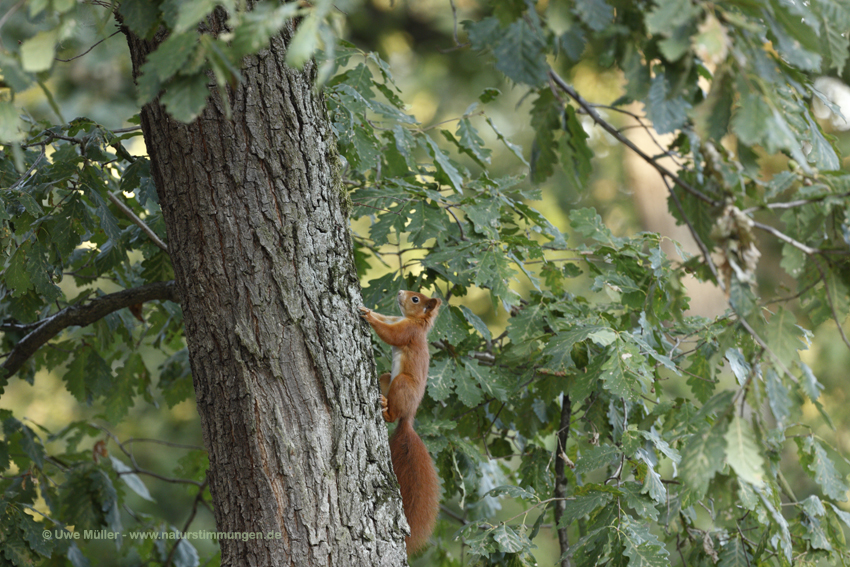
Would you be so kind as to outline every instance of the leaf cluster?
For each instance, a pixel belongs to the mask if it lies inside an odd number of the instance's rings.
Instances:
[[[803,405],[812,404],[824,415],[818,380],[799,354],[811,340],[791,308],[761,301],[753,285],[762,231],[782,248],[782,267],[798,284],[799,307],[813,325],[844,318],[847,298],[847,193],[837,151],[811,113],[808,72],[845,61],[814,46],[830,4],[808,5],[801,21],[788,11],[804,9],[778,3],[719,4],[661,3],[644,11],[630,3],[576,1],[566,13],[525,2],[500,3],[489,18],[465,23],[470,48],[487,53],[507,78],[529,92],[533,133],[529,177],[490,178],[479,138],[462,133],[479,124],[494,125],[478,103],[457,120],[457,131],[440,130],[442,146],[398,104],[388,71],[366,56],[331,83],[330,105],[346,162],[355,224],[359,266],[367,275],[366,304],[389,313],[397,289],[430,289],[448,301],[433,331],[431,376],[418,427],[437,456],[446,496],[464,520],[456,536],[482,564],[532,564],[542,524],[551,517],[572,543],[564,552],[577,565],[701,565],[789,565],[794,561],[846,561],[840,502],[846,502],[845,460],[804,422]],[[554,227],[530,203],[539,197],[529,181],[541,183],[559,169],[572,188],[584,192],[593,169],[593,148],[586,130],[592,122],[628,146],[628,140],[600,111],[615,112],[631,101],[643,102],[644,117],[627,112],[653,134],[675,134],[657,158],[641,152],[669,186],[669,209],[702,246],[703,254],[678,263],[663,253],[659,234],[615,235],[592,208],[571,210],[569,232]],[[627,80],[622,97],[608,108],[586,102],[563,78],[580,61],[620,67]],[[684,280],[691,273],[728,291],[729,312],[714,320],[688,316]],[[796,455],[830,506],[799,499],[786,479],[792,438],[801,448]],[[499,335],[466,298],[488,294],[491,314],[502,309],[508,319]],[[786,155],[786,170],[765,179],[755,157],[779,152]],[[496,520],[505,498],[525,509],[518,517]],[[658,157],[672,157],[682,168],[675,174],[658,163]],[[735,152],[719,144],[728,134],[737,137]],[[570,464],[559,478],[554,464],[560,459]],[[564,497],[552,496],[558,484],[567,487]],[[557,14],[560,31],[547,27]],[[790,52],[805,34],[804,49]]]
[[[19,567],[43,563],[50,557],[64,556],[73,567],[88,567],[92,564],[84,553],[87,541],[98,537],[74,537],[75,533],[110,533],[115,542],[115,551],[122,561],[130,560],[136,554],[163,562],[171,555],[171,564],[180,567],[198,566],[198,553],[188,541],[180,541],[177,554],[153,539],[134,540],[121,534],[127,533],[120,510],[128,510],[140,500],[153,500],[139,474],[151,474],[138,468],[134,458],[123,444],[117,444],[123,458],[110,455],[107,442],[102,439],[94,444],[93,450],[83,450],[78,447],[87,441],[112,436],[108,431],[81,421],[73,422],[57,433],[51,433],[37,426],[33,427],[15,418],[9,410],[1,410],[0,415],[4,436],[0,443],[0,471],[7,475],[0,482],[0,525],[2,529],[0,564]],[[133,513],[134,528],[142,532],[158,534],[177,530],[166,522],[141,513]],[[177,472],[182,473],[193,467],[207,467],[204,451],[195,451],[182,458]],[[181,481],[198,487],[198,499],[204,498],[205,482]],[[123,461],[130,460],[132,467]]]
[[[143,63],[137,78],[137,103],[141,106],[159,97],[170,115],[183,122],[192,122],[207,105],[210,88],[217,88],[229,116],[227,88],[239,82],[241,61],[248,56],[255,56],[283,31],[288,39],[286,64],[299,69],[308,65],[321,46],[332,55],[336,39],[328,19],[334,16],[332,1],[321,0],[310,5],[280,1],[250,3],[234,0],[125,0],[107,5],[114,11],[115,33],[124,32],[156,46]],[[24,139],[28,127],[21,120],[13,104],[14,95],[37,83],[50,95],[44,80],[54,66],[61,42],[71,36],[78,18],[86,19],[91,8],[83,3],[64,1],[32,0],[27,5],[29,19],[41,22],[32,34],[9,52],[0,47],[0,65],[3,69],[3,83],[12,99],[0,98],[0,141],[18,142]],[[332,65],[330,61],[318,70],[320,84],[328,78]],[[104,30],[113,19],[111,10],[103,10],[100,25]]]
[[[123,305],[114,301],[116,289],[133,290],[167,282],[175,277],[165,243],[165,229],[147,158],[131,155],[126,146],[140,133],[137,127],[114,133],[84,117],[62,126],[32,123],[27,145],[4,148],[0,164],[0,252],[4,269],[0,277],[0,335],[6,359],[1,368],[0,393],[14,374],[32,385],[39,370],[58,371],[68,391],[83,405],[97,405],[96,419],[118,425],[139,399],[155,405],[158,392],[171,407],[189,397],[192,391],[179,305],[167,301]],[[84,421],[75,422],[56,433],[21,420],[5,409],[0,417],[4,425],[0,448],[0,504],[3,539],[0,565],[31,565],[60,554],[76,567],[88,565],[85,541],[74,540],[69,529],[123,531],[120,509],[130,506],[125,488],[147,500],[151,498],[134,462],[132,468],[108,452],[109,433]],[[110,305],[100,317],[81,327],[47,328],[70,312],[86,312],[109,301]],[[121,555],[137,553],[148,556],[155,553],[152,541],[126,541],[119,538],[116,542]],[[162,520],[149,517],[131,527],[156,532],[172,529]],[[160,350],[166,357],[159,369],[152,369],[139,350]],[[33,353],[20,350],[48,328],[44,346]],[[197,565],[186,552],[188,543],[173,565]],[[94,451],[77,448],[86,439],[95,445]],[[161,560],[172,550],[162,547]],[[44,529],[55,535],[43,538]]]

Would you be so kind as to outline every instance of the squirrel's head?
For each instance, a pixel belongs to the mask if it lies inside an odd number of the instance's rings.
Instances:
[[[437,313],[442,302],[440,298],[430,298],[420,293],[406,290],[401,290],[398,294],[397,298],[400,309],[403,315],[407,317],[413,317],[433,320]]]

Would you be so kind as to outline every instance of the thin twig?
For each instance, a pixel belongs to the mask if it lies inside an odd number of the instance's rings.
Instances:
[[[566,448],[570,433],[570,427],[572,412],[571,399],[567,393],[563,395],[559,429],[557,433],[555,470],[556,474],[554,494],[556,500],[554,506],[554,517],[562,559],[560,563],[561,567],[572,567],[567,552],[569,548],[568,526],[561,526],[561,519],[566,511],[566,498],[567,481],[565,468]]]
[[[456,215],[451,210],[452,206],[448,204],[445,208],[449,214],[453,217],[459,229],[460,233],[460,241],[469,241],[466,237],[460,221]]]
[[[817,197],[792,201],[772,203],[751,207],[742,212],[749,214],[762,209],[787,209],[799,207],[804,205],[817,203],[832,197],[839,198],[845,198],[850,197],[850,192],[846,192],[846,193],[834,195],[835,194],[828,194]]]
[[[746,320],[746,319],[736,312],[738,319],[738,321],[753,338],[759,346],[771,356],[780,368],[794,383],[798,384],[799,380],[791,372],[775,352],[771,349]]]
[[[5,13],[1,19],[0,17],[0,28],[2,28],[5,23],[27,0],[19,0],[19,2],[13,6],[8,10],[6,14]]]
[[[157,473],[138,468],[134,468],[126,471],[115,471],[118,476],[129,474],[139,474],[148,476],[173,484],[189,484],[200,487],[203,483],[189,479],[166,477]]]
[[[742,542],[742,546],[743,548],[743,543],[746,539],[743,534],[739,525],[736,522],[736,527],[740,538],[741,538]],[[746,562],[747,567],[751,567],[750,566],[749,554],[748,554],[745,549],[743,554]],[[751,541],[750,544],[752,545]]]
[[[826,272],[815,257],[811,258],[817,268],[822,278],[824,285],[827,301],[833,318],[835,322],[839,333],[846,346],[850,349],[850,343],[844,332],[841,321],[835,308],[827,281]]]
[[[131,438],[124,441],[121,446],[137,442],[145,442],[158,444],[174,448],[193,450],[204,450],[204,448],[200,446],[180,444],[151,438]]]
[[[685,181],[657,162],[639,148],[610,124],[602,118],[592,105],[586,101],[568,84],[556,73],[550,69],[549,75],[559,88],[569,95],[594,121],[610,134],[637,154],[661,174],[668,177],[678,186],[698,199],[713,206],[718,207],[721,203],[711,198]]]
[[[199,502],[203,501],[203,496],[209,479],[206,479],[199,488],[198,492],[194,500],[192,510],[183,528],[182,533],[186,533],[196,515]],[[164,567],[170,566],[177,548],[183,541],[181,538],[177,538],[175,545],[171,549],[164,564]]]
[[[67,141],[81,146],[85,143],[84,139],[60,135],[49,131],[44,131],[37,136],[43,135],[47,138],[46,141],[34,142],[34,143],[22,145],[23,148],[26,148],[36,146],[43,146],[48,143],[52,143],[56,139]]]
[[[419,128],[418,131],[423,133],[448,123],[462,120],[467,117],[472,117],[481,116],[485,115],[483,111],[477,111],[460,117],[450,118],[431,125],[423,128]]]
[[[689,230],[690,233],[700,250],[715,280],[722,291],[726,291],[725,282],[720,278],[716,267],[711,257],[710,252],[705,244],[700,238],[686,213],[678,196],[668,182],[667,178],[662,175],[662,179],[676,207]]]
[[[449,53],[469,46],[471,42],[460,43],[458,33],[458,25],[457,10],[453,0],[449,0],[452,12],[453,20],[453,37],[455,44],[453,47],[445,49],[439,49],[439,53]]]
[[[153,230],[144,223],[130,208],[114,195],[107,191],[107,198],[118,208],[135,224],[153,241],[153,243],[163,250],[168,254],[168,247],[156,234]]]
[[[94,44],[88,49],[82,53],[76,56],[66,59],[54,58],[54,60],[62,62],[69,62],[85,55],[91,51],[97,46],[107,40],[121,32],[121,30],[117,30],[109,36],[99,41]]]
[[[166,477],[154,472],[141,469],[136,461],[134,456],[124,445],[115,434],[106,428],[96,423],[91,423],[90,425],[102,431],[114,441],[118,447],[130,460],[133,466],[130,470],[120,471],[115,471],[118,476],[129,474],[140,474],[145,475],[174,484],[191,484],[200,487],[205,486],[206,480],[202,483],[194,480],[178,478]]]
[[[457,10],[455,4],[453,0],[449,0],[450,6],[452,11],[453,21],[453,36],[456,48],[460,46],[460,43],[458,35],[458,25]]]
[[[10,190],[17,190],[18,186],[24,184],[30,177],[30,175],[34,170],[38,164],[45,155],[45,143],[34,144],[36,145],[40,145],[42,149],[39,156],[15,184],[10,187]]]
[[[469,522],[464,518],[446,506],[441,503],[440,509],[443,514],[453,519],[463,526],[466,526]]]
[[[65,529],[66,524],[51,517],[34,507],[28,504],[18,501],[14,504],[21,506],[38,514],[50,521],[55,525]]]
[[[676,548],[682,561],[682,565],[683,567],[687,565],[687,563],[685,560],[681,547],[682,547],[679,533],[676,533]]]
[[[0,324],[0,331],[9,331],[18,332],[27,331],[35,328],[42,324],[43,321],[38,321],[26,324],[16,323],[4,323]],[[0,355],[1,358],[4,355]]]
[[[815,280],[803,288],[798,292],[796,294],[785,297],[781,297],[769,300],[766,300],[759,305],[763,307],[776,303],[788,302],[801,297],[807,292],[817,285],[818,281]]]
[[[168,477],[149,471],[142,469],[137,462],[133,453],[124,446],[127,441],[121,443],[116,435],[104,427],[96,424],[91,424],[103,431],[115,441],[119,448],[130,460],[133,465],[133,469],[126,471],[115,471],[119,476],[123,474],[141,474],[153,477],[163,481],[175,484],[191,484],[203,488],[206,484],[206,480],[202,483],[194,480]]]
[[[495,363],[495,356],[489,352],[472,351],[467,354],[468,357],[475,359],[487,366],[493,366]],[[449,347],[445,342],[437,340],[439,341],[432,341],[430,344],[437,349],[447,351],[449,351]]]
[[[819,252],[819,250],[810,247],[786,235],[780,231],[768,225],[766,225],[756,221],[752,221],[753,227],[758,228],[771,234],[783,241],[806,253],[806,254],[813,255]]]
[[[663,153],[663,157],[669,157],[680,169],[683,165],[678,162],[674,153],[664,147],[651,132],[652,127],[644,122],[642,117],[635,113],[628,110],[607,105],[597,104],[590,105],[595,108],[601,108],[623,114],[629,116],[638,122],[638,125],[633,125],[633,127],[639,127],[644,129],[652,141]],[[622,129],[629,128],[630,127],[625,127]]]
[[[553,258],[542,260],[527,260],[522,263],[526,265],[533,264],[541,264],[557,262],[583,262],[588,260],[588,258],[593,259],[596,258],[589,255],[582,257]]]
[[[566,497],[562,499],[556,498],[552,497],[554,498],[550,498],[538,501],[529,508],[499,523],[506,525],[515,520],[521,516],[526,516],[533,510],[542,506],[545,508],[549,503],[554,502],[561,500],[574,501],[576,497]]]

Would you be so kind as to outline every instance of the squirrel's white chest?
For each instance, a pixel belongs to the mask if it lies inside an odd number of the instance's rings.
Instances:
[[[401,366],[402,350],[397,347],[392,347],[392,365],[390,383],[401,371]]]

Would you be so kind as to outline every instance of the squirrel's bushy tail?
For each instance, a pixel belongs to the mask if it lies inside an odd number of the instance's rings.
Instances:
[[[430,456],[424,444],[412,427],[412,419],[401,418],[390,441],[391,457],[394,469],[399,482],[404,512],[412,533],[406,540],[408,555],[412,555],[427,543],[434,529],[439,506],[439,486],[436,472]]]

